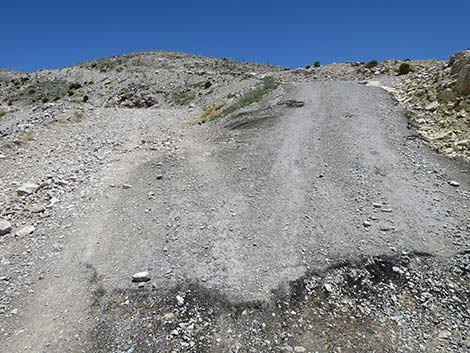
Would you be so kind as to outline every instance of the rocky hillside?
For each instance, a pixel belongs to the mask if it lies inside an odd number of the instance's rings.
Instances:
[[[448,63],[436,61],[419,62],[413,64],[413,70],[395,85],[397,100],[411,113],[410,117],[418,129],[418,133],[436,149],[450,156],[461,156],[465,158],[470,158],[470,50],[453,55]]]
[[[294,82],[317,80],[379,80],[381,86],[392,92],[400,104],[409,111],[410,122],[416,127],[418,134],[437,150],[450,156],[458,156],[468,159],[470,152],[470,51],[458,53],[447,62],[435,60],[421,61],[408,61],[389,60],[382,62],[371,61],[367,63],[353,62],[289,70],[274,66],[235,62],[227,59],[218,59],[164,51],[131,54],[98,60],[58,70],[43,70],[30,74],[0,69],[0,117],[9,116],[0,121],[0,136],[30,133],[34,126],[45,125],[57,120],[76,119],[77,115],[89,114],[96,107],[149,108],[189,106],[203,111],[217,104],[224,109],[255,87],[266,76],[276,77],[276,82],[287,84]]]
[[[206,107],[221,101],[232,102],[249,90],[268,74],[274,74],[284,71],[278,67],[234,62],[227,59],[215,59],[173,52],[151,52],[131,54],[99,60],[58,70],[43,70],[30,74],[4,70],[0,71],[0,116],[9,115],[0,121],[0,136],[29,133],[36,126],[43,126],[57,120],[73,119],[76,114],[87,114],[97,107],[145,108],[182,107]]]
[[[343,63],[294,69],[244,63],[172,52],[149,52],[107,58],[62,69],[23,73],[0,69],[0,352],[197,352],[470,352],[470,247],[470,180],[466,163],[439,156],[422,142],[454,157],[468,158],[468,130],[467,53],[457,54],[450,62],[397,60]]]

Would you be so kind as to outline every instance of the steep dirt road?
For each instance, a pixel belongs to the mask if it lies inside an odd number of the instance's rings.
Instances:
[[[195,351],[202,352],[241,351],[288,351],[287,342],[297,351],[335,351],[326,341],[288,336],[277,339],[276,315],[267,315],[263,322],[271,328],[271,333],[251,332],[254,319],[243,319],[247,310],[258,310],[257,319],[281,297],[294,299],[299,281],[344,266],[361,266],[369,258],[389,259],[391,265],[400,266],[402,254],[445,263],[464,250],[468,240],[470,178],[464,167],[430,152],[407,126],[405,115],[382,90],[346,82],[320,82],[294,86],[273,105],[270,96],[264,103],[230,118],[202,126],[195,125],[196,113],[142,110],[103,112],[129,122],[124,148],[109,157],[93,186],[93,197],[77,201],[70,228],[50,230],[65,237],[64,249],[58,258],[47,262],[48,273],[21,302],[13,335],[4,340],[2,352],[118,352]],[[372,319],[367,325],[368,339],[347,345],[340,339],[335,343],[345,351],[392,351],[405,341],[411,352],[415,348],[412,336],[389,334],[401,330],[396,326],[375,326]],[[326,336],[333,337],[343,330],[360,330],[365,321],[356,322],[357,327],[339,328],[325,320]],[[148,270],[152,279],[141,288],[130,280],[133,273]],[[282,103],[290,100],[303,101],[302,107],[290,107]],[[301,310],[301,319],[307,321],[311,314]],[[458,180],[460,187],[449,186],[448,180]],[[310,324],[310,332],[320,329]],[[288,325],[282,329],[293,334]]]

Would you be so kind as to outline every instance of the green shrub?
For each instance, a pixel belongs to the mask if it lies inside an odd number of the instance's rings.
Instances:
[[[77,83],[71,83],[69,86],[69,90],[75,90],[81,88],[81,84]]]
[[[210,88],[212,85],[212,84],[209,80],[207,81],[203,84],[203,88],[206,89]]]
[[[28,94],[32,95],[37,91],[33,88],[32,88],[28,90]]]
[[[82,101],[83,99],[84,104],[85,103],[89,100],[89,97],[86,95],[84,95]]]
[[[373,60],[369,61],[366,65],[365,63],[365,67],[370,69],[378,65],[378,62],[376,60]]]
[[[7,113],[8,112],[2,111],[0,111],[0,118],[6,115]]]
[[[411,68],[409,64],[407,63],[402,63],[399,67],[399,73],[400,75],[404,75],[409,73]]]
[[[68,96],[73,96],[75,92],[74,91],[74,90],[69,89],[67,92]]]
[[[321,66],[320,63],[320,61],[315,61],[314,63],[314,67],[317,68]]]
[[[307,69],[310,69],[311,66],[310,65],[306,65],[305,68],[305,69],[309,70]]]
[[[179,91],[181,92],[176,92],[172,94],[172,101],[176,104],[181,106],[189,104],[191,101],[195,99],[195,95],[192,92],[188,91]]]
[[[41,97],[41,102],[44,103],[45,103],[49,102],[49,98],[47,97],[43,97],[42,99]]]

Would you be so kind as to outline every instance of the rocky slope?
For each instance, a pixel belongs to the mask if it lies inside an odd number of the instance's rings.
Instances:
[[[387,61],[380,63],[347,63],[295,70],[169,52],[150,52],[109,58],[62,69],[27,74],[0,69],[0,322],[2,352],[251,352],[468,352],[470,323],[469,186],[468,164],[427,150],[424,142],[450,156],[468,157],[468,105],[466,52],[446,63],[437,61]],[[411,72],[400,74],[400,65],[409,63]],[[383,87],[396,97],[395,103],[385,91],[371,86]]]

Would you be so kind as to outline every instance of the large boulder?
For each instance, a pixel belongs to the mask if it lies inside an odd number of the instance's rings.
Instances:
[[[455,85],[454,89],[458,94],[465,95],[470,95],[470,64],[468,64],[463,67],[459,72],[456,84]]]
[[[453,90],[458,94],[463,95],[470,95],[470,50],[466,50],[455,54],[451,57],[449,61],[449,65],[451,68],[451,74],[456,76],[457,80]]]
[[[450,57],[449,64],[451,68],[451,74],[454,75],[459,75],[461,71],[466,65],[470,65],[470,50],[459,52]]]

